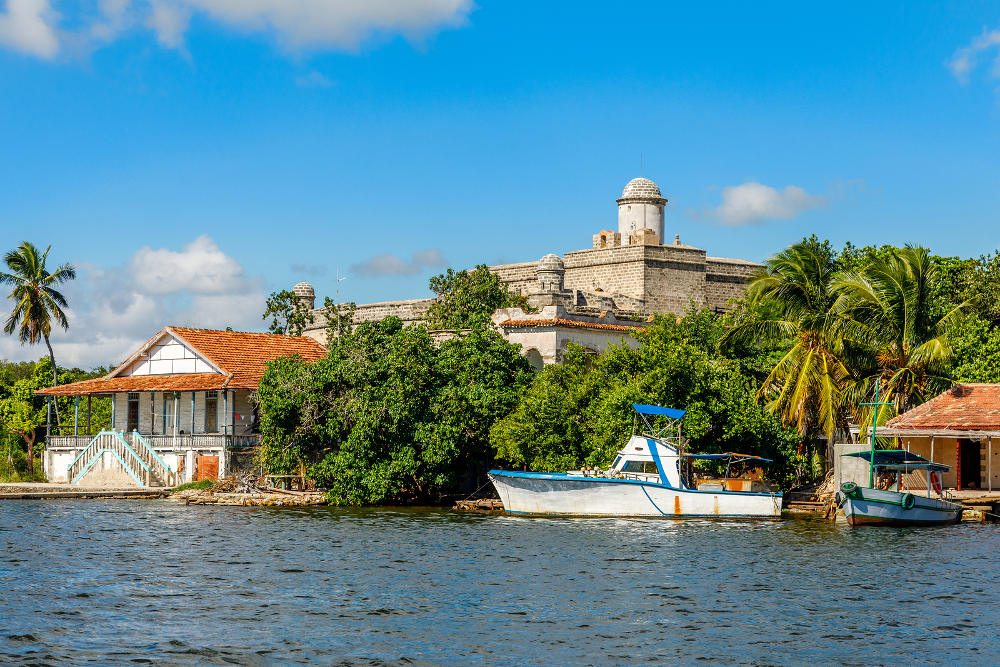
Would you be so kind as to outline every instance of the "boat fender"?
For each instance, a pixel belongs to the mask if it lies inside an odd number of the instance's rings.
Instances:
[[[900,502],[901,507],[905,510],[908,510],[913,508],[915,504],[915,495],[906,492],[903,496]]]
[[[846,482],[841,485],[841,489],[845,497],[845,499],[848,498],[856,499],[860,498],[860,492],[859,488],[857,484],[853,482]]]

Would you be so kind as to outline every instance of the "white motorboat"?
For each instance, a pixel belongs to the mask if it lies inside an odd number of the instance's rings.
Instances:
[[[950,468],[946,465],[935,463],[905,450],[896,449],[856,452],[843,455],[868,460],[872,472],[869,488],[850,482],[842,483],[837,500],[850,526],[871,525],[920,526],[956,523],[961,520],[962,506],[945,498],[940,475]],[[902,488],[903,474],[923,470],[926,478],[926,496],[916,495]],[[894,484],[897,488],[875,488],[880,478],[889,487]]]
[[[609,470],[585,470],[562,473],[491,470],[489,475],[508,513],[531,515],[598,516],[754,519],[778,519],[781,515],[782,493],[772,492],[762,480],[743,477],[731,477],[729,473],[739,467],[758,469],[770,459],[733,453],[715,454],[689,454],[684,452],[685,442],[680,433],[680,421],[686,411],[657,406],[632,404],[647,432],[638,429],[619,452]],[[726,473],[722,478],[695,480],[690,463],[700,459],[726,463]],[[667,424],[656,430],[651,421],[663,417]]]

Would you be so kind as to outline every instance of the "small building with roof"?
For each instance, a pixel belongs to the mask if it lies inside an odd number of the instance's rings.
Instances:
[[[877,436],[895,438],[899,447],[952,468],[942,476],[944,486],[960,491],[1000,489],[1000,446],[994,446],[993,440],[1000,437],[1000,384],[962,383],[894,418],[876,429]],[[916,485],[910,488],[922,488],[917,480],[913,480]]]
[[[109,374],[99,378],[38,390],[40,396],[75,396],[74,435],[48,435],[42,466],[50,482],[139,484],[145,486],[169,486],[206,477],[224,476],[236,457],[252,452],[261,443],[253,396],[269,361],[296,355],[310,362],[326,356],[326,348],[307,337],[165,326]],[[92,434],[88,407],[93,396],[110,396],[112,405],[111,430]]]

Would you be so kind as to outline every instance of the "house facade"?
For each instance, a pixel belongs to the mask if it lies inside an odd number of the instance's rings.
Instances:
[[[311,362],[326,356],[326,349],[311,338],[270,334],[211,330],[165,326],[118,367],[104,377],[40,390],[40,396],[75,396],[74,435],[49,436],[42,464],[49,481],[96,485],[170,486],[199,479],[223,477],[235,465],[249,461],[260,442],[253,396],[269,360],[297,355]],[[112,421],[110,430],[92,434],[87,406],[93,396],[111,396]]]
[[[898,446],[931,460],[952,467],[943,476],[942,482],[945,487],[961,491],[1000,489],[1000,446],[995,446],[992,440],[997,439],[1000,445],[1000,384],[967,383],[957,385],[936,397],[892,419],[875,431],[878,436],[895,438]],[[918,475],[911,475],[910,488],[926,488],[926,482]]]

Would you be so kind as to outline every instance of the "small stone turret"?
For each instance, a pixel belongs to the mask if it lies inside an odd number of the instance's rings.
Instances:
[[[664,209],[667,199],[663,197],[657,185],[647,178],[637,178],[630,181],[623,190],[622,197],[616,200],[619,208],[619,231],[622,245],[659,245],[664,237]],[[636,233],[644,230],[652,230],[656,238],[644,233],[635,238]]]
[[[294,286],[292,291],[296,298],[306,306],[309,310],[313,310],[315,307],[315,292],[313,286],[306,282],[300,282]]]
[[[557,293],[563,291],[565,269],[563,261],[557,254],[549,253],[540,259],[537,269],[537,273],[540,291],[546,293]]]

